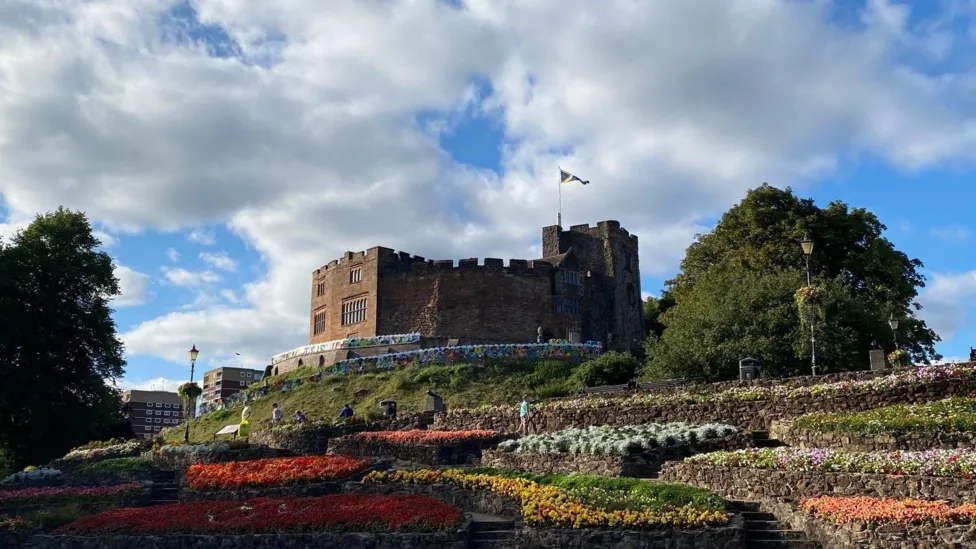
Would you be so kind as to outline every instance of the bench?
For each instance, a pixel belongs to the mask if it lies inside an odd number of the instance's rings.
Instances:
[[[585,387],[582,389],[582,393],[587,395],[594,394],[610,393],[615,392],[626,391],[630,386],[627,384],[623,384],[621,385],[598,386],[594,387]]]
[[[239,424],[234,424],[232,425],[228,425],[222,428],[213,435],[213,439],[216,440],[218,435],[224,435],[231,434],[236,440],[240,426]]]
[[[642,391],[660,389],[683,386],[687,383],[685,379],[672,379],[668,380],[663,380],[643,382],[638,384],[638,390]]]

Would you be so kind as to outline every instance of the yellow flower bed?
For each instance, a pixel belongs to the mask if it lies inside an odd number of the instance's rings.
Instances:
[[[663,512],[644,510],[607,510],[584,504],[576,500],[558,488],[523,479],[514,479],[482,474],[469,474],[456,470],[433,470],[401,471],[391,472],[372,472],[364,478],[364,483],[420,485],[447,484],[470,490],[484,490],[513,498],[520,503],[524,522],[529,525],[579,528],[596,527],[619,527],[641,529],[691,528],[725,525],[729,517],[723,512],[686,506]]]

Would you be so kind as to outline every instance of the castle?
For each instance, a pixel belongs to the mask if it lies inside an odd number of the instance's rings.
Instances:
[[[424,338],[441,345],[462,344],[536,342],[538,337],[582,341],[601,341],[608,350],[638,351],[644,336],[638,256],[638,238],[621,228],[618,221],[602,221],[595,226],[577,225],[564,232],[560,226],[543,227],[542,258],[533,260],[510,259],[506,267],[502,259],[486,258],[480,266],[477,259],[431,260],[378,246],[359,253],[350,252],[313,272],[308,343],[314,344],[346,338],[419,332]]]

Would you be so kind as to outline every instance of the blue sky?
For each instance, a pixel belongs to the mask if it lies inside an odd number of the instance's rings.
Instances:
[[[241,0],[154,1],[137,5],[118,0],[46,6],[20,0],[0,20],[0,100],[0,191],[7,234],[36,214],[63,205],[88,211],[119,267],[126,293],[117,303],[116,320],[130,354],[126,386],[172,386],[187,375],[185,352],[193,343],[202,351],[201,368],[238,363],[259,368],[274,354],[305,343],[310,272],[344,252],[380,244],[431,257],[535,257],[541,226],[555,222],[557,164],[593,182],[587,187],[564,188],[564,226],[615,218],[642,238],[643,289],[654,294],[674,271],[685,247],[749,189],[767,180],[825,204],[836,199],[877,213],[898,248],[924,262],[930,285],[921,296],[925,317],[946,339],[938,348],[947,357],[966,356],[976,331],[970,310],[976,291],[971,208],[976,109],[975,5],[967,1],[896,2],[891,0],[647,3],[631,12],[625,1],[429,2],[369,4],[340,0],[326,8],[310,0],[274,9]],[[552,27],[587,40],[552,41]]]

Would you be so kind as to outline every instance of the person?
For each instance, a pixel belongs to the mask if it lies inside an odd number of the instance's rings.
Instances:
[[[237,433],[239,437],[248,438],[250,429],[250,425],[248,419],[251,413],[251,409],[246,402],[242,411],[240,425],[239,423],[238,433]]]
[[[520,413],[520,424],[517,430],[517,433],[523,435],[527,435],[527,424],[529,404],[527,396],[524,396],[520,406],[519,415]]]
[[[283,418],[283,409],[279,407],[277,403],[273,403],[272,418],[272,423],[275,424],[280,423]]]
[[[344,422],[345,422],[354,417],[354,412],[349,404],[345,404],[343,409],[339,412],[338,418]]]
[[[299,409],[296,413],[295,419],[297,423],[301,424],[305,422],[307,418],[306,417]]]

